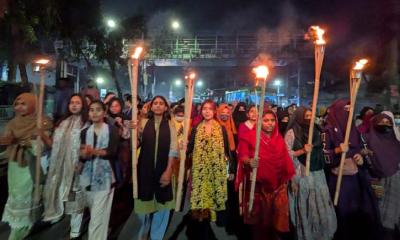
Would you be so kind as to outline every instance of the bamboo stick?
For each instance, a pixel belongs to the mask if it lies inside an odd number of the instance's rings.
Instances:
[[[138,59],[133,58],[129,60],[128,68],[129,72],[129,75],[131,82],[132,108],[132,114],[131,119],[133,123],[138,123],[137,95],[138,96],[137,90],[138,82],[138,67],[139,63]],[[138,191],[137,168],[137,155],[138,129],[139,125],[137,127],[132,129],[131,135],[132,153],[132,172],[133,194],[133,198],[136,199],[138,198]]]
[[[183,140],[187,141],[189,135],[192,106],[193,95],[194,89],[194,79],[190,77],[187,77],[185,87],[185,96],[184,117]],[[181,207],[183,191],[184,174],[185,170],[186,152],[186,148],[181,148],[180,151],[180,158],[179,167],[178,182],[176,202],[175,211],[178,212],[180,211]]]
[[[36,138],[36,152],[35,173],[36,171],[35,179],[34,200],[35,205],[39,204],[40,200],[40,186],[41,166],[42,144],[41,138],[39,132]],[[37,127],[37,131],[40,131],[42,129],[43,113],[43,102],[44,98],[45,82],[45,70],[43,66],[40,66],[40,83],[38,100],[37,107],[37,121],[36,123]]]
[[[347,147],[349,143],[349,138],[350,136],[353,118],[356,99],[359,87],[361,82],[361,78],[357,78],[359,79],[351,79],[352,83],[350,107],[347,123],[345,135],[344,143]],[[346,157],[347,152],[342,152],[341,155],[339,170],[336,187],[334,198],[334,205],[337,206],[340,194],[340,190],[342,181],[344,164]]]
[[[258,112],[258,116],[256,132],[256,142],[254,158],[255,163],[258,164],[259,159],[259,155],[260,141],[261,135],[262,119],[264,107],[264,103],[266,87],[266,77],[265,77],[262,82],[262,87],[260,101]],[[254,200],[254,196],[256,180],[258,167],[254,168],[253,169],[251,175],[251,185],[249,203],[249,212],[251,212],[253,207]]]
[[[314,92],[312,106],[312,114],[310,122],[310,125],[308,133],[308,142],[307,142],[310,146],[313,142],[313,135],[315,120],[317,103],[318,101],[319,90],[320,80],[321,71],[324,57],[325,47],[326,46],[322,45],[315,44],[315,77]],[[310,172],[310,168],[311,152],[308,152],[306,156],[306,176],[309,176]]]

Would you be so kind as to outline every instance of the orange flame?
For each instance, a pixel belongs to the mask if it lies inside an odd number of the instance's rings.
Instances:
[[[368,60],[366,59],[360,59],[360,60],[356,62],[354,67],[352,68],[355,70],[362,70],[364,67],[368,62]]]
[[[139,59],[141,52],[142,54],[143,49],[144,48],[140,46],[136,48],[134,54],[133,53],[132,58],[137,59]]]
[[[311,25],[310,30],[311,37],[316,45],[325,45],[326,43],[326,42],[323,38],[323,36],[325,32],[326,31],[318,26],[312,26]]]
[[[35,61],[36,64],[45,65],[49,63],[51,61],[48,59],[39,59]]]
[[[255,68],[253,68],[253,72],[256,74],[256,78],[259,78],[266,79],[269,73],[268,67],[264,65],[260,65],[262,66],[259,66]]]
[[[192,72],[190,73],[188,74],[190,75],[186,75],[185,78],[186,79],[192,79],[192,80],[196,78],[196,73]]]

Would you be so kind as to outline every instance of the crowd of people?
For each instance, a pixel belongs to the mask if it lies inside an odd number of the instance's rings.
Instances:
[[[192,107],[189,139],[184,139],[184,100],[171,104],[162,96],[157,96],[146,102],[139,101],[138,122],[132,122],[132,96],[126,95],[121,99],[109,92],[102,101],[98,96],[74,94],[69,97],[63,114],[54,120],[44,116],[38,128],[36,95],[25,92],[16,98],[14,104],[15,117],[8,122],[0,140],[1,148],[6,151],[8,159],[7,185],[1,184],[2,221],[11,227],[9,239],[25,239],[37,221],[55,224],[69,214],[71,239],[81,237],[84,214],[89,214],[88,238],[94,240],[115,239],[133,210],[140,224],[138,233],[132,233],[132,238],[159,240],[163,239],[174,215],[180,156],[179,151],[186,151],[184,195],[186,233],[187,239],[216,239],[213,227],[223,228],[228,235],[235,235],[239,239],[287,239],[310,240],[399,239],[400,207],[400,150],[399,115],[367,107],[362,110],[358,119],[352,124],[349,144],[344,143],[349,107],[349,100],[336,100],[319,116],[314,127],[312,144],[307,144],[312,112],[307,106],[291,105],[285,109],[268,103],[262,112],[256,106],[243,103],[218,103],[208,99]],[[133,200],[132,185],[132,137],[138,138],[138,164],[137,168],[138,198]],[[338,206],[333,205],[341,153],[346,153]],[[262,115],[259,157],[255,158],[257,118]],[[251,173],[257,168],[253,205],[250,212]],[[43,145],[41,172],[35,171],[37,147]],[[310,174],[306,176],[306,155],[310,153]],[[42,200],[35,202],[34,191],[39,191]],[[35,180],[40,173],[40,189],[36,189]],[[138,136],[131,136],[132,130],[137,128]]]

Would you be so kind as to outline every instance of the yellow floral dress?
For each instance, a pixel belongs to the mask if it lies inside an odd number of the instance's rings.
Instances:
[[[224,142],[222,128],[217,121],[212,120],[212,127],[211,134],[206,133],[204,124],[203,122],[198,125],[195,137],[193,154],[192,175],[192,190],[190,200],[192,213],[196,213],[201,215],[200,218],[206,218],[210,217],[212,221],[216,221],[216,211],[225,210],[225,203],[227,199],[227,163],[225,159]]]

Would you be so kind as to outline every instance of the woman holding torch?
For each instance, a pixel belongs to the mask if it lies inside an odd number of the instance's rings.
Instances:
[[[24,239],[28,234],[31,228],[41,215],[40,210],[40,203],[34,202],[35,178],[36,174],[43,174],[35,171],[35,149],[39,143],[35,141],[35,135],[39,134],[43,142],[50,143],[51,141],[49,137],[52,124],[47,118],[42,118],[42,125],[39,131],[37,124],[37,99],[35,95],[30,93],[23,93],[16,98],[13,105],[16,116],[7,123],[5,130],[5,136],[0,136],[0,145],[7,147],[6,152],[8,159],[8,184],[9,194],[2,218],[2,221],[8,223],[12,229],[8,239]]]
[[[248,131],[241,136],[239,140],[238,151],[239,166],[243,166],[238,169],[238,176],[243,176],[243,179],[239,179],[236,183],[238,184],[242,183],[247,185],[244,186],[243,213],[245,224],[253,225],[253,239],[277,239],[280,233],[289,232],[289,211],[288,206],[287,183],[294,175],[295,173],[292,161],[288,153],[285,142],[279,133],[276,115],[271,111],[265,111],[262,116],[262,131],[260,137],[259,160],[257,164],[254,159],[254,155],[256,143],[256,129],[254,128]],[[251,171],[258,166],[254,196],[254,202],[253,209],[249,212],[250,181],[243,182],[244,179],[250,179]]]
[[[328,240],[332,239],[337,227],[337,222],[335,212],[326,181],[324,170],[324,158],[322,149],[321,132],[318,126],[315,123],[313,134],[313,143],[311,146],[307,144],[308,138],[308,131],[310,124],[311,110],[304,107],[298,107],[294,113],[291,121],[288,126],[288,130],[284,137],[296,169],[296,175],[291,182],[291,189],[289,196],[291,221],[295,227],[297,240]],[[310,175],[306,177],[306,154],[311,151],[310,171]]]
[[[369,181],[369,176],[364,167],[364,161],[361,152],[361,140],[353,122],[351,127],[349,141],[348,145],[343,144],[350,107],[348,100],[337,100],[329,107],[329,111],[327,117],[327,123],[324,131],[323,144],[323,148],[326,167],[329,171],[328,180],[328,185],[332,198],[335,193],[339,170],[339,164],[342,152],[346,152],[346,158],[344,163],[343,174],[338,204],[336,207],[336,212],[338,223],[338,228],[334,239],[379,239],[380,219],[376,198],[373,194]]]

